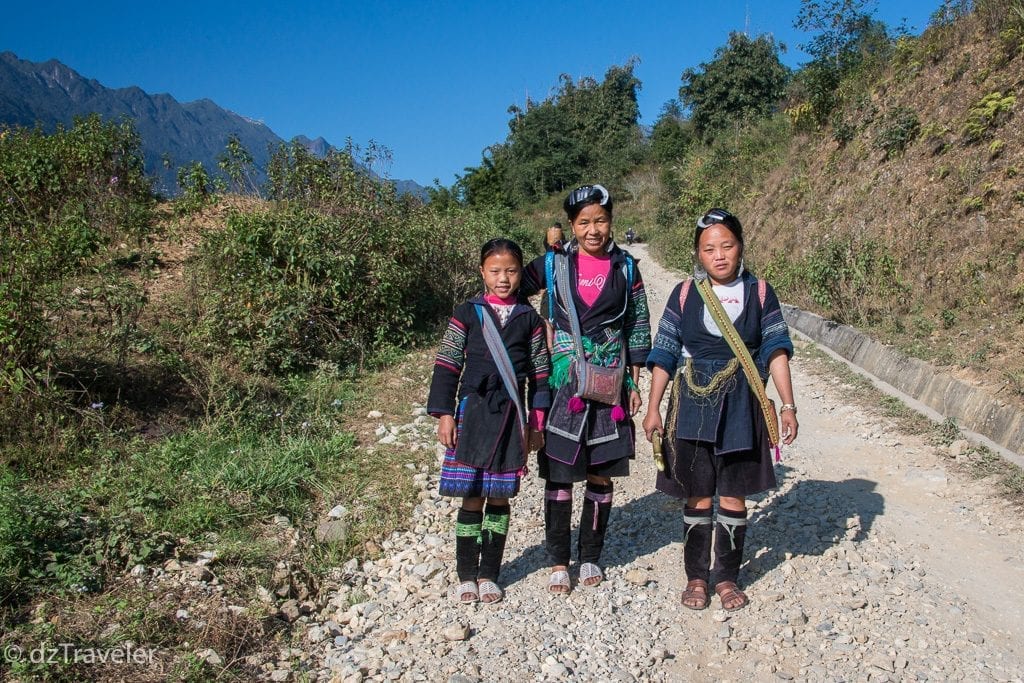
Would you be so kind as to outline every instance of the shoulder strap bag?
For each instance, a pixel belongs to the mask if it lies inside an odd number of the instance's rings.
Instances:
[[[705,278],[696,282],[696,287],[708,310],[723,336],[736,356],[746,376],[750,387],[757,397],[766,423],[770,445],[775,448],[777,460],[779,456],[779,447],[780,441],[778,419],[774,403],[767,395],[764,383],[761,379],[754,362],[747,348],[718,298],[714,293],[709,279]]]
[[[524,451],[528,448],[528,442],[526,436],[526,425],[525,412],[513,364],[492,317],[484,308],[485,304],[476,304],[475,308],[481,323],[485,341],[498,369],[499,373],[509,397],[514,403],[517,413],[518,423]]]
[[[572,294],[572,287],[568,264],[568,256],[559,253],[554,259],[554,281],[556,285],[556,294],[560,295],[568,315],[576,353],[575,367],[578,381],[576,394],[580,399],[590,400],[613,406],[620,405],[626,362],[626,339],[622,340],[619,366],[615,367],[606,367],[594,364],[586,360],[579,320]],[[627,284],[630,279],[627,275]]]

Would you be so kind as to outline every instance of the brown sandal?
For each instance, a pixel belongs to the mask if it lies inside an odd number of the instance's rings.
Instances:
[[[715,591],[722,603],[722,608],[729,612],[738,610],[749,604],[749,598],[738,588],[737,584],[731,581],[723,581],[715,585]]]
[[[707,607],[710,601],[707,582],[701,579],[690,579],[682,595],[681,601],[683,606],[693,610],[702,610]]]

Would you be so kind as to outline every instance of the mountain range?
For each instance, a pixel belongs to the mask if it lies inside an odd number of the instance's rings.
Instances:
[[[0,53],[0,125],[32,127],[37,126],[50,133],[59,123],[70,127],[75,117],[96,113],[106,120],[116,120],[126,116],[132,119],[142,140],[142,150],[146,171],[156,179],[156,189],[163,194],[176,194],[176,168],[199,161],[212,173],[218,172],[217,157],[223,153],[229,135],[234,133],[252,156],[261,181],[272,150],[285,141],[262,122],[250,119],[225,109],[208,99],[181,103],[169,94],[150,94],[135,86],[112,89],[82,75],[55,59],[39,63],[22,60],[10,51]],[[294,140],[320,157],[335,149],[321,137],[313,139],[298,135]],[[426,190],[410,179],[393,181],[398,192],[426,198]]]

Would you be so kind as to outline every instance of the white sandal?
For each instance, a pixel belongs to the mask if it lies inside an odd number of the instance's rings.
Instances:
[[[488,580],[480,580],[478,584],[480,602],[490,604],[500,602],[503,598],[503,593],[501,589],[495,582]]]
[[[593,563],[586,562],[580,565],[579,572],[580,583],[592,587],[599,585],[604,579],[603,573],[600,567]],[[589,583],[587,581],[595,578],[599,580],[595,582]]]
[[[454,599],[458,602],[466,604],[474,603],[479,601],[479,595],[477,583],[473,581],[469,581],[458,584],[454,592]],[[472,597],[464,597],[468,595]]]
[[[550,574],[548,585],[548,592],[555,594],[568,594],[571,589],[571,581],[568,571],[564,570],[557,570]]]

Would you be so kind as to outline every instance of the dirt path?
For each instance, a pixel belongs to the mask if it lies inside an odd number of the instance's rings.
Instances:
[[[436,497],[436,472],[422,474],[423,490],[412,530],[384,541],[385,558],[347,569],[349,587],[334,597],[335,617],[314,626],[335,636],[314,647],[310,674],[334,680],[445,680],[454,682],[504,680],[878,680],[1021,680],[1024,670],[1021,636],[1024,631],[1024,556],[1021,512],[994,500],[984,481],[972,482],[944,470],[942,460],[921,437],[902,435],[891,425],[844,402],[844,385],[798,354],[792,366],[802,433],[778,467],[780,489],[752,500],[746,562],[740,575],[753,603],[746,609],[728,616],[714,599],[711,610],[695,613],[678,606],[683,583],[680,504],[653,490],[654,470],[649,444],[641,443],[631,477],[618,481],[605,559],[608,579],[596,589],[577,586],[567,598],[547,595],[540,480],[531,475],[514,504],[512,529],[501,581],[507,597],[500,605],[456,606],[446,594],[454,580],[452,527],[456,503]],[[677,277],[649,259],[643,245],[633,248],[645,280],[655,326]],[[578,514],[581,492],[577,486],[575,508]]]

